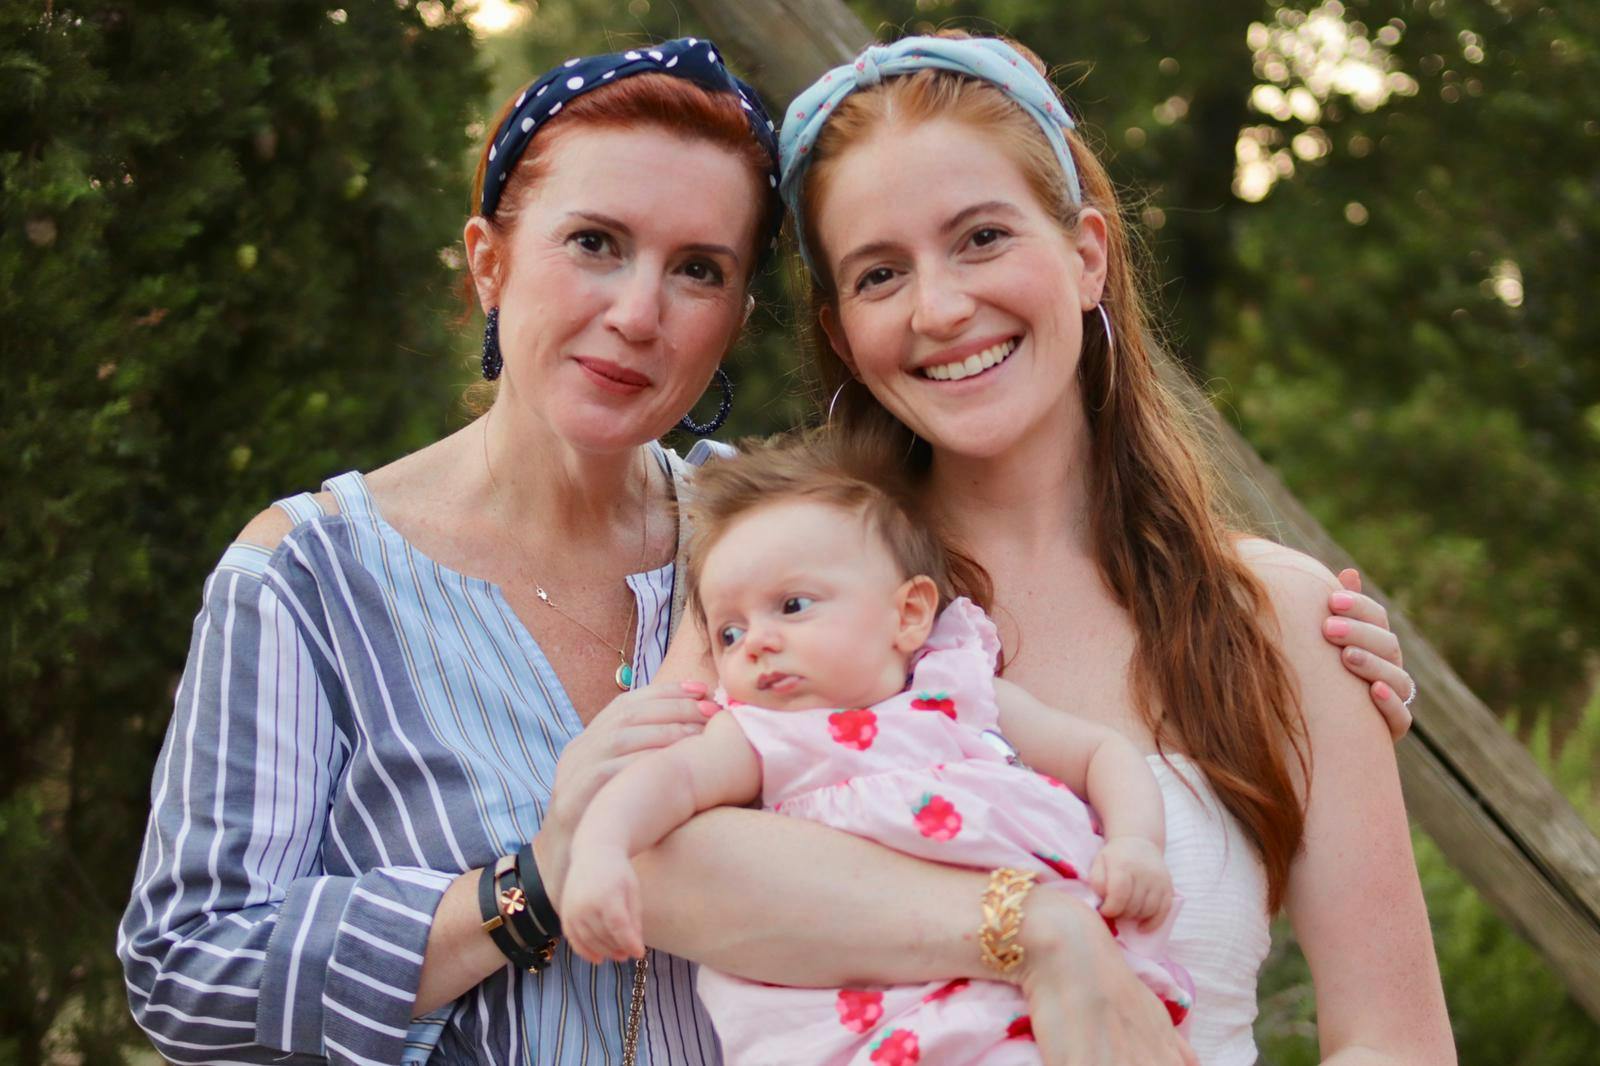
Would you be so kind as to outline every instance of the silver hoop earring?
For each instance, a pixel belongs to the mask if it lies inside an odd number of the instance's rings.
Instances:
[[[839,385],[833,394],[827,409],[826,423],[831,424],[832,419],[835,407],[844,389],[849,382],[848,379]]]
[[[1104,410],[1109,403],[1114,390],[1116,371],[1114,334],[1108,314],[1103,300],[1095,305],[1102,322],[1107,350],[1105,355],[1106,369],[1106,382],[1105,393],[1100,404],[1092,409],[1097,412]]]

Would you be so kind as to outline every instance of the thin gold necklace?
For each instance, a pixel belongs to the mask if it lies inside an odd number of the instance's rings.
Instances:
[[[558,605],[536,577],[533,582],[536,596],[541,602],[584,631],[605,647],[615,650],[619,658],[619,664],[614,674],[614,681],[620,691],[629,691],[633,685],[634,673],[630,659],[625,650],[637,618],[637,611],[631,612],[622,644],[614,644],[588,625]],[[642,571],[645,562],[648,540],[649,484],[648,465],[645,453],[641,451],[641,470],[643,477],[643,501],[641,509],[641,528],[639,562],[634,572]],[[487,416],[485,416],[482,440],[486,470],[495,493],[500,494],[494,477],[487,447]],[[502,515],[501,523],[511,535],[512,541],[521,544],[521,539]],[[523,552],[525,558],[531,553]]]

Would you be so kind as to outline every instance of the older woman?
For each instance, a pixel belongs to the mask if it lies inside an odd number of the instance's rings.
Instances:
[[[667,643],[678,532],[672,504],[682,465],[655,445],[705,390],[749,313],[748,283],[777,231],[775,134],[755,95],[726,72],[711,42],[690,39],[565,64],[530,85],[503,112],[479,170],[480,209],[464,233],[475,293],[488,314],[483,371],[499,384],[489,412],[461,431],[375,472],[334,477],[323,494],[284,501],[249,524],[210,577],[168,742],[156,770],[151,827],[120,942],[134,1014],[171,1061],[280,1061],[288,1052],[343,1061],[612,1061],[621,1057],[634,970],[590,967],[547,945],[525,920],[545,908],[534,863],[514,858],[547,821],[561,822],[627,757],[701,729],[700,687],[626,689],[653,671]],[[695,1032],[683,962],[661,968],[652,1040],[663,1062],[702,1057],[712,1038]],[[486,933],[482,890],[505,926]]]
[[[676,495],[684,465],[654,445],[705,388],[749,312],[747,288],[778,221],[773,131],[754,95],[726,73],[709,41],[691,39],[568,63],[538,79],[505,107],[479,167],[480,208],[464,232],[475,293],[488,314],[483,371],[499,384],[489,412],[458,433],[372,473],[336,476],[321,494],[285,499],[249,524],[209,578],[171,728],[154,775],[150,829],[119,941],[133,1013],[171,1062],[614,1062],[691,1062],[717,1060],[716,1040],[695,1004],[684,959],[654,953],[654,968],[586,965],[563,948],[546,886],[561,884],[566,838],[594,790],[637,754],[699,731],[707,709],[703,685],[651,683],[675,617]],[[644,861],[652,941],[757,977],[823,983],[976,969],[969,931],[982,875],[913,863],[857,840],[748,811],[719,811],[698,820]],[[1036,948],[1034,971],[1066,983],[1102,956]],[[1074,936],[1079,918],[1039,908],[1031,926]],[[1393,638],[1358,621],[1354,637],[1380,656]],[[905,885],[891,899],[869,885],[899,876]],[[798,909],[811,922],[777,923]]]

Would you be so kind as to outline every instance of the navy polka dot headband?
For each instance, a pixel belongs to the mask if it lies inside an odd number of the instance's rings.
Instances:
[[[739,99],[754,137],[769,156],[768,189],[777,189],[779,172],[777,135],[774,124],[755,90],[728,71],[711,41],[690,36],[616,53],[571,59],[539,77],[522,91],[491,144],[482,192],[481,215],[492,218],[504,186],[526,148],[541,126],[573,99],[593,89],[633,75],[655,73],[686,79],[714,92],[732,93]],[[770,237],[776,241],[776,225]]]

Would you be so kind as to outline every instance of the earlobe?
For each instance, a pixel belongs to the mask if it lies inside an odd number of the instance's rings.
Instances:
[[[474,216],[467,221],[463,234],[463,242],[471,279],[481,307],[485,312],[499,303],[498,292],[499,288],[497,238],[485,220],[480,216]]]
[[[1095,208],[1084,208],[1078,215],[1073,236],[1083,267],[1080,289],[1081,311],[1090,311],[1102,301],[1108,270],[1108,233],[1104,216]]]
[[[917,575],[904,582],[897,591],[900,620],[895,647],[900,653],[908,655],[920,648],[927,641],[938,613],[939,595],[936,583],[926,575]]]
[[[860,377],[846,336],[834,305],[825,302],[819,312],[819,323],[833,350],[845,365],[852,376],[859,381]]]

